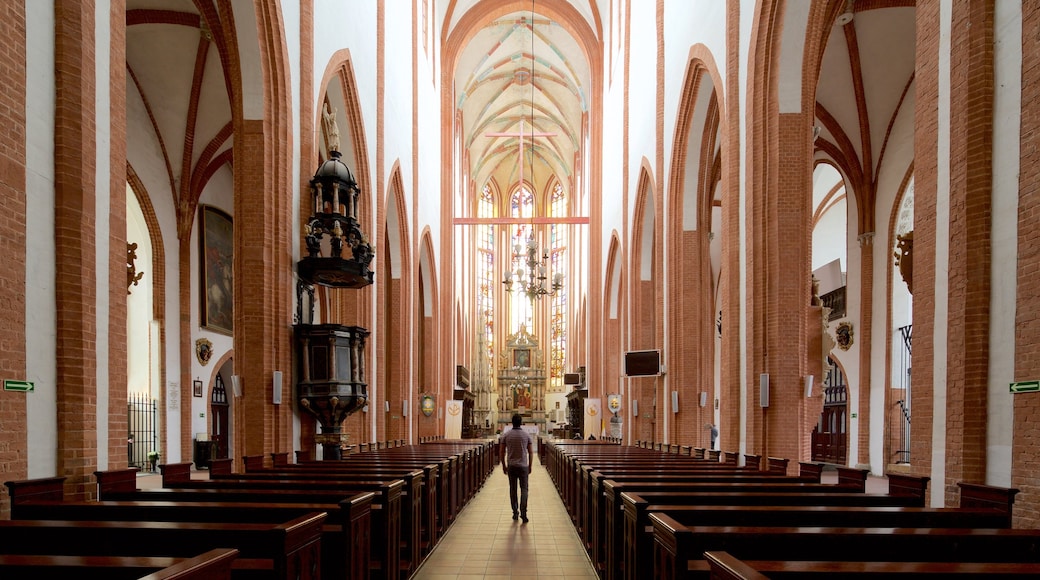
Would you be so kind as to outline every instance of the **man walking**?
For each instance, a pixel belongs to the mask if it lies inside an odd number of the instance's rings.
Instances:
[[[507,474],[509,479],[510,500],[512,509],[512,520],[520,518],[526,524],[529,520],[527,515],[528,499],[528,482],[533,460],[532,449],[532,441],[530,435],[521,429],[522,420],[519,414],[513,414],[512,419],[512,429],[504,434],[500,442],[502,471]],[[518,482],[520,487],[519,512],[518,507],[517,488]]]

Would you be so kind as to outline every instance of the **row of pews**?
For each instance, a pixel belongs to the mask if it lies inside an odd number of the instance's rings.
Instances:
[[[209,479],[192,479],[189,463],[162,464],[162,488],[137,489],[137,468],[97,472],[98,501],[71,500],[64,495],[64,477],[6,482],[11,498],[11,520],[0,520],[0,577],[26,577],[30,574],[74,574],[80,578],[147,578],[322,579],[405,579],[415,572],[468,500],[474,496],[497,464],[495,442],[430,440],[418,445],[371,446],[336,461],[312,461],[301,455],[291,464],[287,453],[243,457],[244,473],[233,473],[231,460],[211,460]]]
[[[735,454],[702,449],[644,444],[625,446],[603,441],[544,440],[540,446],[541,458],[600,577],[610,579],[663,578],[769,578],[902,575],[1017,578],[1040,577],[1040,530],[1011,529],[1011,512],[1016,490],[960,482],[960,508],[925,508],[926,478],[890,473],[887,494],[866,493],[867,471],[838,467],[836,483],[823,483],[823,465],[802,462],[795,469],[787,460]]]

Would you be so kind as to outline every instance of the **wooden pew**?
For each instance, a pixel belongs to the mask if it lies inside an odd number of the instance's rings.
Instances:
[[[649,506],[650,514],[665,514],[678,524],[690,527],[712,526],[716,527],[753,525],[758,528],[771,527],[891,528],[973,528],[1010,529],[1010,515],[990,508],[946,508],[874,506],[796,506],[780,505],[756,506]]]
[[[191,558],[151,557],[7,555],[0,555],[0,576],[7,578],[22,578],[35,577],[50,578],[67,576],[82,580],[230,580],[232,564],[239,552],[234,549],[215,549]]]
[[[291,471],[375,473],[381,471],[395,470],[407,472],[421,469],[423,473],[424,504],[429,506],[430,513],[424,513],[423,527],[426,527],[426,519],[432,515],[434,524],[430,529],[426,541],[431,548],[439,536],[454,518],[457,509],[462,507],[453,503],[452,498],[459,495],[457,491],[460,486],[457,481],[460,462],[457,456],[440,457],[434,456],[411,459],[381,459],[377,453],[371,453],[366,456],[337,461],[306,461],[269,469],[246,462],[246,474],[267,471]]]
[[[316,503],[336,504],[359,493],[375,492],[371,513],[371,543],[370,566],[380,575],[395,579],[400,575],[401,527],[401,496],[404,484],[403,480],[347,482],[320,481],[284,482],[276,480],[241,483],[230,481],[219,482],[195,481],[187,483],[191,487],[141,490],[136,489],[136,469],[96,472],[100,499],[104,501],[228,502]],[[206,486],[206,482],[217,485]]]
[[[726,551],[735,557],[745,560],[810,560],[863,561],[883,555],[886,560],[914,562],[1021,563],[1040,563],[1040,530],[935,528],[773,527],[730,526],[724,527],[705,526],[687,527],[677,522],[666,513],[653,512],[650,517],[654,530],[654,577],[666,579],[694,577],[690,574],[690,561],[701,561],[703,553],[709,551]]]
[[[424,541],[422,529],[424,506],[433,509],[430,497],[424,497],[425,483],[424,471],[409,467],[391,468],[367,468],[363,466],[352,469],[341,469],[337,467],[301,469],[293,469],[287,466],[260,469],[244,474],[227,474],[215,475],[207,482],[191,482],[187,476],[168,477],[168,466],[163,466],[163,487],[219,487],[228,482],[245,485],[260,483],[278,482],[279,487],[296,485],[309,486],[313,483],[322,488],[327,481],[337,484],[352,482],[365,482],[401,479],[404,483],[400,499],[401,566],[403,571],[412,572],[418,567],[424,553],[424,547],[432,548],[432,544]],[[329,462],[335,465],[342,465],[338,462]],[[431,530],[427,529],[428,536]]]
[[[732,483],[777,485],[782,484],[819,484],[818,476],[812,475],[787,476],[781,473],[742,469],[734,470],[724,467],[712,469],[707,472],[695,469],[690,470],[670,465],[638,464],[632,467],[618,466],[609,467],[596,465],[582,466],[581,484],[576,492],[577,513],[576,518],[579,534],[590,546],[596,541],[597,532],[604,524],[603,482],[609,479],[617,483],[638,482],[654,483],[670,483],[677,482],[719,487],[728,486]],[[846,479],[837,484],[846,487],[845,491],[864,491],[866,474],[859,474],[857,470],[848,470]],[[829,484],[826,492],[834,491],[835,486]]]
[[[650,511],[660,511],[666,506],[777,506],[894,507],[924,508],[923,488],[919,488],[920,494],[901,493],[908,488],[896,488],[896,494],[840,493],[774,493],[750,491],[701,492],[659,488],[636,491],[623,491],[625,487],[614,489],[613,482],[607,481],[607,513],[613,515],[613,522],[608,517],[606,563],[607,570],[625,570],[625,578],[634,578],[627,571],[640,569],[652,561],[653,536],[648,517]],[[618,508],[613,505],[619,500],[622,517],[618,516]]]
[[[845,562],[807,561],[742,561],[723,551],[709,552],[704,553],[705,562],[691,563],[691,576],[709,578],[713,580],[760,580],[764,578],[833,578],[838,577],[879,578],[909,578],[918,576],[930,578],[985,578],[998,577],[1003,579],[1040,577],[1040,564],[917,562],[889,562],[867,561]]]
[[[50,478],[42,481],[8,482],[12,504],[11,519],[149,521],[261,523],[281,523],[312,512],[326,512],[329,516],[322,530],[322,577],[346,577],[349,571],[354,571],[354,577],[367,576],[370,563],[371,504],[375,493],[364,492],[336,503],[263,503],[135,501],[70,501],[56,498],[63,498],[62,478]]]
[[[620,494],[624,492],[657,491],[687,491],[705,493],[763,493],[777,495],[832,494],[862,493],[864,488],[860,483],[834,484],[806,483],[801,478],[774,477],[761,481],[745,481],[738,476],[730,480],[721,479],[707,482],[679,477],[659,476],[652,478],[645,476],[620,476],[620,481],[609,479],[603,480],[599,490],[594,491],[595,497],[590,500],[595,502],[589,508],[590,519],[587,525],[589,530],[604,530],[605,533],[593,532],[589,537],[587,548],[596,567],[605,571],[608,546],[617,545],[617,536],[609,537],[622,529],[620,520],[623,516]],[[923,496],[919,501],[923,504]]]
[[[278,525],[260,524],[100,521],[26,520],[0,520],[0,548],[6,555],[119,556],[166,556],[186,558],[220,547],[238,549],[240,557],[233,562],[233,570],[266,571],[264,577],[280,579],[320,579],[320,539],[321,527],[326,517],[325,513],[314,513]]]

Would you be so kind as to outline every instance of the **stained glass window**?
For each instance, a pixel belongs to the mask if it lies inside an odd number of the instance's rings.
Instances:
[[[494,301],[494,268],[495,264],[494,255],[495,246],[494,239],[494,226],[487,224],[479,224],[477,228],[477,260],[475,265],[478,288],[476,303],[478,315],[478,320],[483,332],[488,363],[493,369],[495,344],[494,335],[495,306]],[[484,185],[477,203],[477,216],[483,218],[494,217],[494,195],[489,185]]]
[[[560,391],[564,389],[563,378],[566,359],[567,330],[566,319],[566,292],[560,291],[552,296],[549,331],[550,335],[550,365],[548,386],[550,390]],[[566,251],[567,241],[566,224],[553,224],[549,227],[550,272],[562,274],[567,271]],[[554,186],[549,202],[550,216],[555,217],[567,217],[566,193],[558,181]]]

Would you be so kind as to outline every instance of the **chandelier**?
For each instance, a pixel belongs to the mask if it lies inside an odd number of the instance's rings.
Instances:
[[[548,264],[549,259],[548,252],[540,253],[533,229],[525,245],[518,242],[514,247],[513,260],[522,260],[516,271],[505,271],[503,283],[507,292],[517,292],[526,296],[532,301],[546,295],[552,296],[563,289],[563,273],[554,273],[550,286],[546,287]]]

